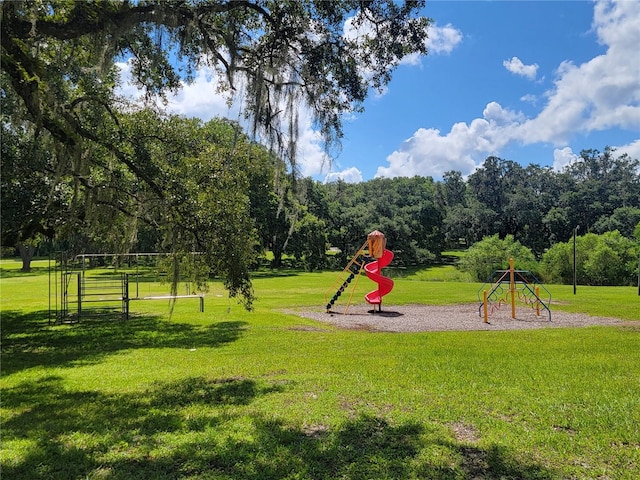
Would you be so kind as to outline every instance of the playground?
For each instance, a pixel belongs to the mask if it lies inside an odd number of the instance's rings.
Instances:
[[[349,329],[386,332],[465,331],[487,330],[486,331],[589,326],[594,325],[622,325],[622,321],[618,319],[563,312],[551,314],[551,293],[539,281],[532,272],[516,269],[514,260],[510,259],[508,270],[495,270],[477,292],[479,304],[454,304],[443,306],[407,304],[382,308],[383,297],[394,289],[394,281],[383,274],[383,269],[393,261],[394,253],[386,248],[386,238],[382,232],[375,230],[368,234],[367,240],[356,252],[335,281],[325,292],[326,305],[324,313],[320,311],[288,312],[307,318]],[[353,297],[362,273],[377,285],[376,289],[364,295],[365,303],[359,303],[358,296]]]
[[[399,305],[389,306],[382,312],[371,313],[371,306],[367,304],[352,305],[347,314],[328,314],[320,309],[292,312],[299,316],[334,325],[340,328],[384,332],[470,331],[487,331],[516,330],[569,327],[606,326],[623,326],[626,322],[620,319],[577,313],[571,313],[557,310],[553,311],[553,321],[549,321],[546,315],[538,316],[534,310],[526,308],[518,308],[516,318],[511,318],[511,312],[506,309],[495,312],[486,324],[478,315],[478,306],[475,302],[467,304],[443,305]]]

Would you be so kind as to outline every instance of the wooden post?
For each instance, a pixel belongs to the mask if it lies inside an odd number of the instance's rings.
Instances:
[[[536,286],[535,288],[536,300],[536,313],[538,317],[540,314],[540,309],[539,290],[539,286]]]
[[[514,262],[513,258],[510,258],[510,284],[511,300],[511,304],[512,318],[514,319],[516,318],[515,305],[515,277]]]
[[[483,295],[483,309],[484,319],[484,323],[489,323],[488,320],[488,294],[487,290],[484,290]]]

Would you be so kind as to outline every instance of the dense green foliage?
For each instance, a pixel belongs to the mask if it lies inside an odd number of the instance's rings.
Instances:
[[[617,230],[600,235],[592,233],[576,237],[576,280],[579,284],[596,285],[631,285],[637,282],[640,248],[637,243],[623,236]],[[572,283],[574,274],[573,253],[574,244],[570,242],[557,243],[546,252],[542,258],[541,267],[546,281],[550,283]]]
[[[252,142],[232,123],[216,119],[205,124],[198,120],[162,115],[147,109],[131,113],[114,115],[119,129],[128,140],[120,145],[121,150],[145,156],[145,174],[153,178],[153,185],[143,182],[119,162],[113,152],[95,145],[85,151],[84,156],[91,160],[77,165],[72,175],[58,175],[50,168],[32,173],[33,161],[20,162],[34,150],[7,149],[2,159],[4,172],[2,193],[3,221],[7,227],[15,225],[19,235],[29,235],[24,227],[28,220],[56,240],[55,250],[65,250],[70,258],[77,254],[99,252],[123,253],[131,251],[172,252],[176,264],[191,252],[200,252],[204,267],[191,270],[192,280],[201,283],[211,275],[223,275],[230,292],[250,306],[252,297],[248,272],[255,255],[256,227],[251,215],[249,190],[263,196],[265,187],[272,193],[275,161],[265,148]],[[54,163],[55,152],[42,151],[43,161]],[[59,192],[60,202],[52,205],[50,192]],[[17,138],[12,129],[7,129],[6,139]],[[40,181],[32,193],[24,187]],[[40,137],[51,138],[41,132]]]
[[[627,240],[618,257],[609,259],[624,263],[616,273],[611,266],[607,271],[598,272],[596,265],[606,263],[607,253],[601,250],[602,260],[593,260],[585,270],[581,265],[581,282],[588,284],[630,284],[638,265],[632,259],[639,254],[633,247],[635,231],[640,220],[640,162],[625,155],[616,156],[614,150],[605,147],[604,152],[585,150],[576,162],[560,172],[534,165],[524,168],[515,162],[492,157],[487,159],[484,166],[464,180],[459,172],[449,172],[440,183],[430,178],[412,178],[378,179],[354,185],[341,182],[316,187],[327,192],[324,208],[311,209],[329,226],[329,241],[348,255],[357,249],[368,232],[375,228],[385,232],[389,247],[396,252],[395,264],[424,264],[438,257],[446,249],[472,245],[490,236],[492,242],[513,241],[533,252],[519,260],[525,270],[540,271],[533,260],[541,260],[545,252],[556,244],[569,241],[577,228],[580,233],[602,234],[612,228]],[[504,268],[509,256],[504,251],[500,260],[470,269],[481,280],[494,269]],[[567,277],[554,275],[548,277],[558,281],[567,281]],[[593,246],[579,243],[578,249],[589,249]],[[566,261],[553,268],[566,268]],[[621,242],[605,241],[615,246]],[[502,246],[495,244],[496,253]],[[489,258],[495,257],[492,253],[486,252]]]
[[[527,270],[537,274],[537,263],[530,249],[515,241],[513,235],[507,235],[504,239],[500,239],[497,233],[480,241],[471,246],[461,259],[459,265],[460,269],[471,274],[474,280],[483,282],[488,280],[493,271],[498,270],[508,270],[510,266],[510,260],[513,259],[515,267],[519,270]]]
[[[509,233],[539,256],[555,242],[568,240],[577,225],[584,231],[596,231],[600,234],[610,218],[616,215],[619,220],[615,227],[629,237],[639,218],[640,208],[640,162],[625,155],[616,156],[615,151],[606,147],[603,152],[596,150],[583,150],[579,159],[559,173],[533,165],[524,168],[515,162],[490,157],[479,170],[469,177],[468,184],[474,200],[478,201],[482,209],[491,211],[486,220],[491,233],[497,233],[502,237]]]
[[[343,261],[360,247],[369,232],[376,229],[382,231],[387,239],[387,245],[396,252],[397,258],[393,261],[402,265],[424,263],[434,259],[434,254],[439,254],[442,250],[442,213],[436,203],[436,183],[430,178],[415,177],[407,178],[385,179],[381,178],[358,184],[349,184],[342,182],[333,183],[321,186],[327,191],[324,198],[327,203],[324,209],[328,216],[325,221],[329,227],[329,239],[332,245],[341,249]],[[313,212],[322,219],[322,211]]]
[[[502,240],[495,234],[476,243],[469,248],[462,257],[458,265],[461,270],[470,274],[475,281],[486,281],[493,271],[509,269],[509,259],[514,259],[515,268],[519,270],[528,270],[546,283],[559,284],[571,284],[574,280],[574,241],[556,243],[542,255],[542,259],[538,262],[529,248],[522,245],[509,234]],[[575,248],[575,281],[582,285],[634,285],[637,281],[640,246],[634,241],[623,236],[617,230],[599,235],[592,233],[576,237]]]
[[[8,128],[7,115],[12,109],[12,99],[3,96],[2,119],[0,126],[0,169],[2,173],[0,181],[2,220],[2,246],[17,247],[24,261],[23,270],[28,271],[30,267],[29,263],[38,245],[64,224],[64,214],[68,207],[67,203],[71,196],[70,188],[53,181],[52,143],[48,141],[46,135],[34,136],[32,131]]]
[[[510,255],[516,255],[519,268],[543,273],[536,264],[553,245],[569,241],[577,228],[580,233],[603,234],[611,227],[627,240],[618,256],[609,260],[619,260],[625,265],[614,272],[614,267],[598,272],[596,265],[606,263],[607,253],[599,250],[602,260],[592,260],[586,269],[581,266],[581,284],[630,284],[637,269],[632,259],[637,254],[633,246],[635,231],[640,220],[640,178],[639,161],[624,155],[616,156],[614,150],[605,147],[604,153],[593,150],[584,151],[576,162],[561,172],[533,165],[524,168],[515,162],[490,157],[480,169],[465,180],[459,172],[448,172],[441,181],[423,177],[387,179],[381,178],[356,184],[340,182],[324,184],[306,179],[303,183],[306,194],[300,200],[325,228],[330,244],[340,250],[335,266],[343,265],[361,245],[370,231],[377,229],[385,233],[389,248],[395,252],[394,265],[425,265],[438,259],[444,250],[473,245],[490,236],[488,241],[471,250],[463,266],[480,281],[494,270],[506,267]],[[555,274],[552,269],[570,268],[565,257],[562,262],[549,267],[549,279],[566,282],[569,277]],[[512,252],[503,242],[519,245],[518,252]],[[597,191],[597,201],[588,197],[590,191]],[[593,247],[579,241],[578,250]],[[477,260],[474,255],[486,249],[485,250]]]

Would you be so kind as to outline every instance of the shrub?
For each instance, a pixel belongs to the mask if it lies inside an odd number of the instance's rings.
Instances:
[[[623,236],[617,230],[599,235],[591,233],[576,238],[576,277],[577,283],[589,285],[633,285],[637,278],[638,258],[638,246],[630,239]],[[544,255],[541,264],[542,276],[547,283],[560,283],[569,284],[573,282],[573,240],[566,243],[559,243],[550,248]]]
[[[514,259],[515,267],[520,270],[528,270],[537,274],[538,265],[532,252],[528,247],[523,246],[520,242],[516,241],[512,235],[508,235],[502,240],[497,234],[492,236],[487,237],[471,246],[467,252],[461,259],[458,265],[461,270],[468,273],[477,281],[486,281],[495,270],[505,270],[509,268],[509,263],[510,257]]]
[[[556,243],[545,252],[540,263],[540,267],[542,278],[545,283],[560,284],[568,284],[573,282],[573,246],[569,243]]]

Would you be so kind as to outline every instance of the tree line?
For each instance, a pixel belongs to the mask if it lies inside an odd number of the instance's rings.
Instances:
[[[396,266],[427,265],[438,261],[445,250],[471,247],[490,237],[508,239],[528,249],[536,262],[549,259],[576,234],[581,237],[615,231],[631,242],[638,236],[640,221],[640,183],[639,162],[610,148],[583,151],[577,160],[560,172],[536,165],[522,166],[514,161],[491,157],[465,180],[460,172],[448,171],[440,182],[428,177],[379,178],[359,183],[334,182],[324,183],[308,178],[295,178],[285,162],[270,149],[254,141],[234,122],[219,118],[206,122],[145,110],[124,114],[119,119],[120,128],[127,128],[135,146],[155,153],[149,158],[156,179],[161,180],[165,201],[161,201],[112,158],[112,153],[96,147],[85,152],[99,168],[79,166],[75,176],[57,177],[53,167],[53,146],[43,134],[36,139],[28,130],[19,131],[3,127],[2,160],[3,245],[33,248],[45,238],[56,238],[56,247],[77,253],[169,251],[173,241],[204,251],[207,262],[217,264],[222,271],[241,264],[247,272],[267,262],[276,269],[285,262],[309,270],[341,267],[359,249],[372,229],[384,232]],[[633,262],[627,257],[625,274],[584,274],[584,283],[628,283]],[[176,232],[165,219],[167,200],[182,227]],[[552,281],[568,281],[567,273],[546,268]],[[229,284],[230,289],[251,285],[247,275],[245,283]],[[78,182],[92,185],[90,190],[77,189]]]
[[[383,231],[405,264],[424,263],[439,256],[446,249],[471,245],[495,233],[502,239],[508,235],[531,249],[538,258],[554,244],[568,240],[576,229],[581,233],[600,233],[617,230],[625,237],[634,238],[634,230],[640,221],[640,173],[638,161],[607,147],[604,151],[584,150],[576,161],[560,172],[536,165],[522,166],[514,161],[489,156],[479,169],[465,179],[460,172],[446,172],[441,182],[428,177],[398,178],[379,178],[356,184],[337,182],[326,184],[305,180],[309,212],[326,224],[329,243],[348,253],[358,247],[363,235],[374,228]]]

